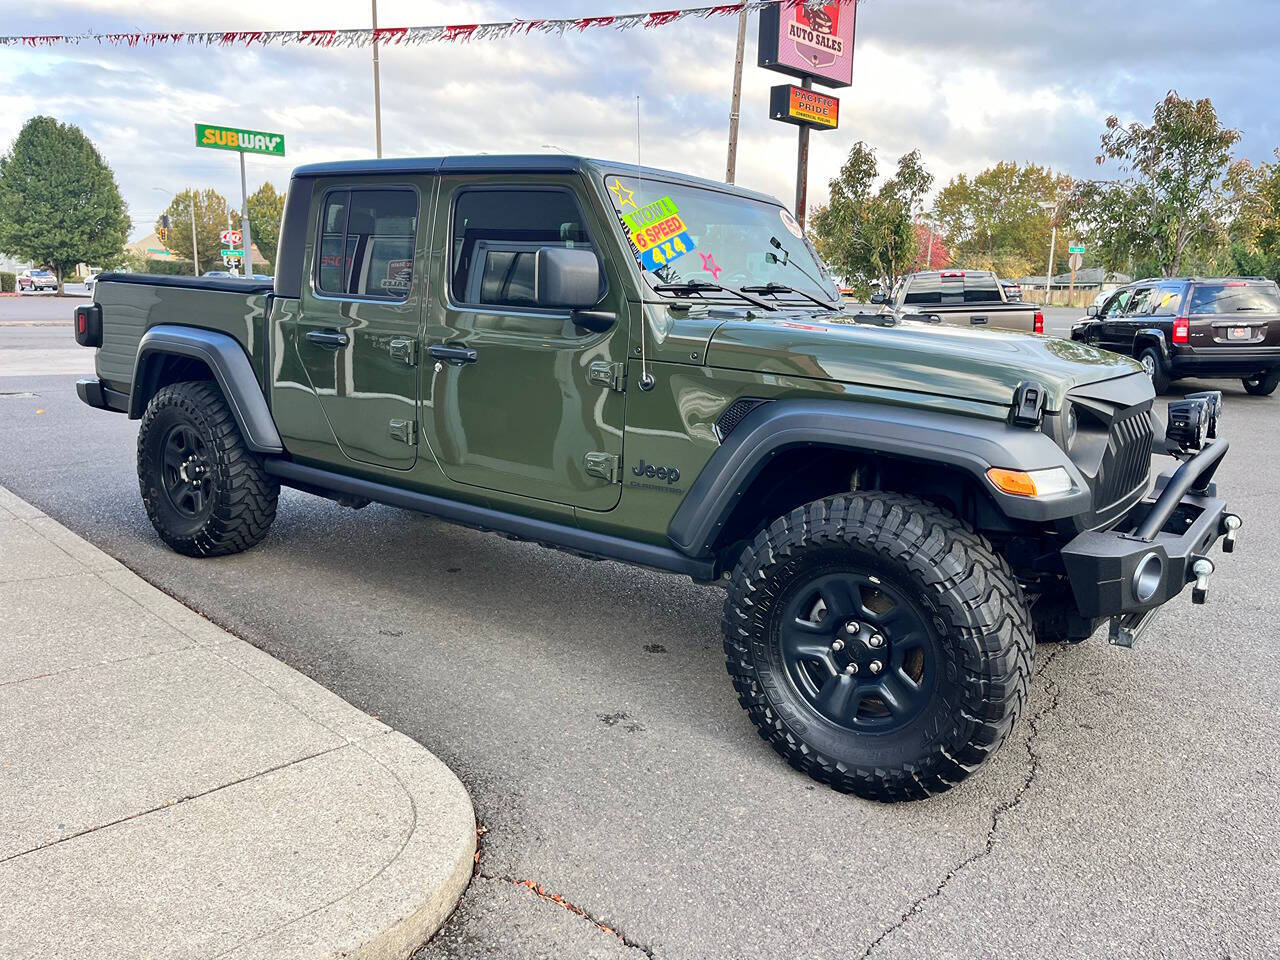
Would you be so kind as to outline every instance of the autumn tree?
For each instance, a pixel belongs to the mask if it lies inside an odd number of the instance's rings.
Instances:
[[[1108,117],[1096,162],[1101,166],[1113,161],[1124,180],[1083,185],[1074,198],[1074,207],[1088,222],[1096,246],[1106,254],[1107,266],[1116,269],[1123,259],[1151,260],[1165,277],[1180,275],[1197,251],[1221,243],[1230,220],[1232,196],[1228,183],[1231,166],[1231,151],[1241,133],[1222,126],[1210,99],[1190,100],[1172,90],[1155,108],[1151,125],[1136,122],[1124,126],[1115,115]]]
[[[264,182],[260,188],[248,197],[248,212],[253,242],[263,257],[274,267],[276,260],[285,195],[278,192],[270,182]]]
[[[1010,277],[1024,276],[1037,262],[1042,269],[1050,244],[1052,211],[1041,208],[1043,204],[1056,202],[1070,192],[1072,179],[1049,168],[1030,163],[1000,162],[971,177],[962,174],[953,178],[939,193],[934,203],[933,218],[950,241],[953,260],[957,265],[977,269],[991,269]],[[1059,223],[1060,235],[1068,225]]]
[[[864,292],[875,279],[890,290],[900,277],[910,270],[917,253],[917,243],[912,216],[933,182],[933,177],[924,169],[919,151],[913,151],[899,158],[896,171],[877,189],[874,185],[879,172],[874,149],[859,140],[852,148],[838,176],[830,182],[830,202],[814,210],[811,219],[817,249],[827,263]]]
[[[1215,272],[1248,275],[1261,275],[1280,280],[1280,150],[1276,150],[1276,162],[1264,162],[1255,166],[1245,160],[1233,165],[1228,177],[1232,196],[1232,220],[1227,231],[1228,247],[1220,254]]]
[[[221,252],[221,233],[228,228],[239,229],[241,220],[240,212],[230,208],[226,198],[211,188],[200,191],[188,188],[175,196],[162,216],[169,217],[168,248],[182,259],[193,260],[192,225],[192,206],[194,202],[196,250],[199,259],[194,268],[196,273],[222,266]],[[160,229],[163,220],[157,218],[156,229]]]
[[[936,227],[931,228],[928,224],[916,223],[914,227],[917,249],[916,257],[910,266],[909,273],[929,269],[937,269],[950,265],[952,261],[952,253],[944,237]]]
[[[27,121],[8,153],[0,158],[0,251],[50,269],[57,275],[59,296],[65,279],[81,263],[110,268],[120,262],[131,221],[111,170],[91,142],[76,125],[61,123],[52,117],[38,116]]]

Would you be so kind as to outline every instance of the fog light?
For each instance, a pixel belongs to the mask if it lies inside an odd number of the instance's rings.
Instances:
[[[1163,575],[1164,562],[1160,554],[1153,552],[1148,552],[1139,562],[1134,572],[1132,580],[1132,587],[1135,598],[1141,603],[1146,603],[1154,597],[1160,586]]]

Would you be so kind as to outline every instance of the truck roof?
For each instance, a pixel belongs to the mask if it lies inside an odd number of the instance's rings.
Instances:
[[[439,157],[390,158],[324,162],[299,166],[293,172],[293,177],[314,177],[407,174],[501,174],[594,173],[633,176],[637,173],[637,164],[560,154],[528,154],[494,155],[483,154]],[[778,200],[772,196],[725,183],[665,169],[640,166],[641,177],[676,181],[777,204]]]

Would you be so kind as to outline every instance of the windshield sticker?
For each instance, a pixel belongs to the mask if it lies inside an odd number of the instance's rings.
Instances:
[[[794,216],[789,210],[782,208],[780,211],[780,217],[785,228],[794,236],[799,239],[803,239],[803,230]]]
[[[623,216],[622,220],[629,232],[629,239],[639,253],[645,269],[654,271],[694,249],[695,244],[679,214],[678,208],[669,196],[662,198]]]
[[[702,270],[712,274],[714,280],[718,280],[720,274],[724,269],[716,263],[713,254],[705,253],[698,253],[702,260]]]
[[[617,197],[620,210],[624,210],[628,204],[634,209],[639,208],[633,199],[635,191],[625,188],[621,183],[619,179],[615,177],[613,184],[608,188]]]

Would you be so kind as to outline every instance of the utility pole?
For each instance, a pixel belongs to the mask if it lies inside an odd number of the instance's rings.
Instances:
[[[726,182],[731,184],[735,183],[736,169],[736,159],[740,111],[741,89],[747,27],[748,23],[748,12],[745,5],[739,15],[734,73],[731,101],[731,110],[729,120],[729,135]]]
[[[1052,278],[1056,239],[1057,201],[1046,201],[1038,204],[1041,210],[1050,211],[1051,221],[1051,240],[1046,277],[1045,307],[1050,305]]]
[[[240,161],[240,175],[242,190],[242,239],[244,255],[242,275],[246,277],[252,277],[253,272],[252,265],[252,243],[251,230],[247,200],[247,185],[244,153],[242,149],[239,153]]]
[[[193,254],[193,276],[200,276],[198,256],[196,229],[196,219],[195,208],[198,195],[195,188],[191,188],[191,202],[190,207],[192,234]]]
[[[810,131],[808,125],[800,125],[798,131],[798,143],[795,212],[796,219],[803,231],[806,221],[807,191],[807,174],[809,147],[809,137]],[[812,90],[812,79],[806,75],[802,80],[802,88],[806,90]]]
[[[372,20],[373,32],[372,51],[375,121],[375,134],[376,154],[377,158],[382,158],[382,140],[380,106],[380,89],[379,56],[377,36],[377,0],[371,0],[372,6]]]

